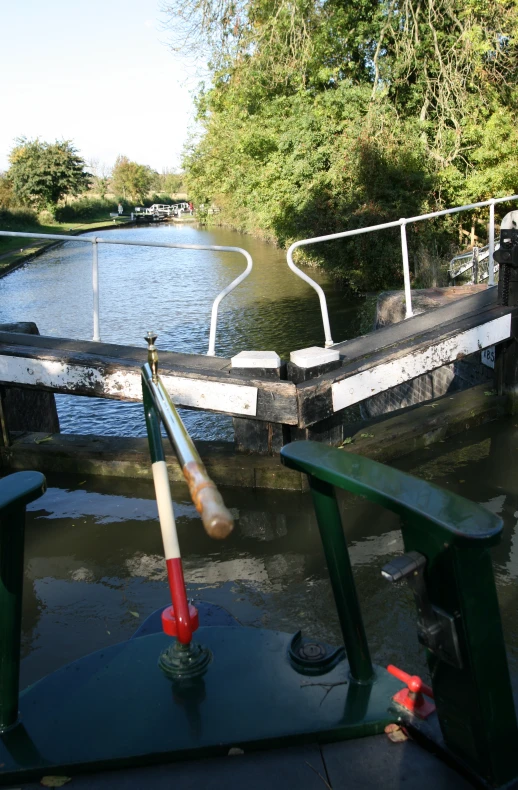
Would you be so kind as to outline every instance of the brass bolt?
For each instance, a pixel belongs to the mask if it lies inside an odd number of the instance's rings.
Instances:
[[[145,339],[148,344],[148,363],[151,369],[153,382],[158,383],[158,352],[154,344],[158,336],[151,331],[148,331]]]

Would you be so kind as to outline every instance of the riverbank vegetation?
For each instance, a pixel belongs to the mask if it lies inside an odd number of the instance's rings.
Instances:
[[[95,228],[120,219],[110,217],[121,204],[126,215],[134,210],[135,202],[148,207],[154,203],[171,203],[186,196],[182,193],[184,177],[182,173],[165,172],[160,174],[123,156],[118,156],[113,169],[95,160],[89,164],[81,157],[71,141],[57,141],[53,143],[21,138],[16,141],[9,158],[10,166],[6,173],[0,173],[0,230],[57,234],[73,232],[85,227]],[[6,262],[5,255],[15,250],[28,254],[28,248],[33,249],[39,245],[18,238],[0,237],[0,256],[4,256],[2,266],[12,263],[10,258]]]
[[[513,0],[363,0],[351,5],[339,0],[182,0],[169,10],[174,45],[200,50],[203,44],[211,65],[210,85],[199,90],[196,109],[201,132],[184,157],[190,192],[199,203],[215,203],[221,210],[217,217],[228,225],[269,238],[284,246],[295,239],[347,230],[516,192],[518,183],[517,74],[518,4]],[[354,290],[374,290],[401,282],[400,232],[394,230],[312,248],[311,255],[324,254],[325,263]],[[459,239],[459,221],[487,239],[487,209],[476,214],[416,224],[407,228],[411,258],[435,245],[439,257],[448,255]]]

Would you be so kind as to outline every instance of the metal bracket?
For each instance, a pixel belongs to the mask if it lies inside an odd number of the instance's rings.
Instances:
[[[392,583],[406,580],[413,592],[418,612],[417,624],[418,640],[422,644],[441,660],[448,664],[458,668],[462,668],[462,662],[456,624],[457,617],[451,615],[431,604],[428,594],[425,578],[426,557],[418,552],[410,552],[392,560],[383,567],[381,573],[383,577]]]

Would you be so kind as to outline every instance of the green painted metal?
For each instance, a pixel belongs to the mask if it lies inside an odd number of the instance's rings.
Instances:
[[[153,400],[148,388],[146,379],[143,374],[142,382],[143,401],[149,448],[152,463],[165,460],[160,430],[160,421],[154,405]]]
[[[452,666],[426,650],[441,729],[447,746],[453,755],[493,786],[500,787],[518,776],[518,730],[489,548],[499,541],[502,530],[502,520],[480,506],[414,477],[366,458],[312,442],[296,442],[283,448],[280,455],[287,466],[308,474],[312,492],[322,498],[322,486],[335,486],[363,496],[400,514],[405,551],[416,551],[426,556],[426,584],[431,602],[455,619],[462,660],[462,668]],[[332,543],[340,518],[337,508],[316,508],[322,534],[329,533],[328,542]],[[339,611],[345,608],[345,602],[339,595],[336,600]],[[350,567],[346,561],[342,573],[349,579]],[[358,648],[363,644],[362,637],[358,636]]]
[[[329,742],[379,733],[398,716],[389,703],[402,684],[383,670],[377,670],[377,682],[363,686],[350,681],[348,663],[344,660],[324,674],[312,678],[298,672],[289,661],[288,652],[292,635],[258,629],[225,626],[200,628],[196,637],[211,650],[213,658],[202,678],[171,683],[157,665],[158,657],[173,641],[163,633],[149,635],[101,650],[60,669],[27,689],[20,696],[21,725],[0,737],[1,782],[6,784],[45,774],[75,773],[86,767],[93,769],[228,753],[229,747],[262,748],[299,743]]]
[[[24,529],[26,505],[42,495],[46,488],[45,477],[37,472],[20,472],[6,477],[0,480],[0,732],[14,725],[18,717],[18,701],[22,599],[24,552]]]
[[[352,678],[360,683],[371,683],[375,678],[355,585],[346,542],[342,528],[340,515],[333,486],[315,478],[311,485],[311,491],[336,605]]]

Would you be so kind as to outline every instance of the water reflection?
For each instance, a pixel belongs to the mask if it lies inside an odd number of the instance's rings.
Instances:
[[[211,308],[214,297],[244,269],[244,257],[236,253],[99,245],[100,311],[101,336],[104,341],[144,346],[143,337],[151,326],[159,335],[158,348],[202,354],[207,351]],[[224,230],[203,230],[187,225],[160,225],[144,228],[118,229],[94,234],[109,239],[232,246],[241,246],[251,253],[254,260],[252,275],[221,303],[216,348],[220,356],[230,356],[246,348],[270,349],[287,358],[292,349],[323,344],[324,339],[318,298],[314,291],[287,268],[285,252],[251,237]],[[36,322],[42,334],[87,339],[92,337],[91,246],[77,241],[58,246],[0,281],[0,321],[30,320]],[[63,396],[57,396],[58,408],[63,431],[69,433],[94,433],[106,435],[144,435],[141,408],[136,404]],[[327,295],[332,326],[336,339],[344,339],[358,335],[372,326],[374,310],[373,301],[349,301],[322,273],[312,270],[311,274],[323,287]],[[184,410],[182,414],[195,439],[232,438],[231,418]]]
[[[24,591],[22,680],[24,684],[87,652],[129,637],[149,613],[168,601],[160,535],[151,483],[144,481],[90,480],[70,483],[68,488],[51,479],[49,491],[29,508],[26,547],[26,582]],[[227,489],[224,495],[236,518],[236,530],[226,542],[212,542],[205,534],[183,485],[174,485],[174,496],[189,595],[225,606],[244,624],[293,632],[302,628],[306,634],[338,644],[341,639],[318,532],[308,494]],[[504,518],[504,540],[494,550],[495,571],[512,671],[518,677],[518,626],[516,618],[518,485],[509,462],[518,439],[518,426],[503,420],[404,459],[398,466],[481,503]],[[413,598],[405,586],[392,586],[381,580],[380,567],[403,548],[396,516],[351,495],[342,495],[340,503],[373,660],[385,666],[389,662],[426,673],[422,649],[417,644]]]

